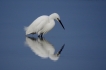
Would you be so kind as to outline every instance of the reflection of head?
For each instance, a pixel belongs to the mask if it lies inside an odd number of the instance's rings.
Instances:
[[[55,61],[58,60],[61,53],[65,45],[65,43],[61,48],[57,54],[53,54],[49,55],[49,57],[50,59]]]
[[[59,56],[61,52],[64,47],[64,44],[57,54],[54,54],[55,52],[54,46],[48,42],[48,41],[43,38],[43,39],[38,38],[38,39],[31,37],[26,37],[26,43],[31,49],[35,54],[42,58],[48,58],[49,56],[50,59],[55,61],[59,59]]]
[[[49,58],[52,60],[57,61],[59,58],[60,57],[56,54],[54,54],[56,55],[53,54],[49,55]]]

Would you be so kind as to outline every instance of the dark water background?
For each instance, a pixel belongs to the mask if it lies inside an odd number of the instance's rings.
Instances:
[[[21,0],[16,1],[12,0],[0,0],[0,70],[67,70],[65,69],[72,70],[106,70],[106,1],[102,0],[103,1],[98,0],[80,1],[53,1],[45,0],[47,1]],[[44,14],[49,15],[55,12],[57,12],[60,16],[63,23],[66,29],[64,31],[60,25],[56,20],[56,24],[54,28],[48,33],[44,36],[46,40],[50,42],[54,47],[56,51],[56,52],[60,49],[63,44],[65,44],[65,46],[61,54],[59,59],[56,61],[52,61],[51,59],[47,58],[48,59],[43,59],[32,52],[32,50],[26,45],[25,44],[26,39],[25,35],[24,26],[28,26],[33,20],[39,16],[44,15]],[[37,34],[33,36],[37,38]]]

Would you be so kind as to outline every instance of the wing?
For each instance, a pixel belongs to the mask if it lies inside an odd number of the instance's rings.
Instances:
[[[42,28],[42,27],[48,20],[48,16],[44,15],[42,16],[41,16],[34,20],[29,26],[25,28],[26,30],[26,36],[28,34],[35,33]]]

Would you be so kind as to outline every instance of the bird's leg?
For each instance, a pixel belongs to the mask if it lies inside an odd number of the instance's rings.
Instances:
[[[41,39],[43,39],[43,33],[40,34]]]
[[[39,34],[41,35],[38,35],[39,38],[43,38],[43,33]]]
[[[43,33],[41,33],[41,37],[43,37]]]
[[[40,38],[40,35],[37,36]]]

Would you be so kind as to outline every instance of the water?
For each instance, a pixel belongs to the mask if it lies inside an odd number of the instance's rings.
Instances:
[[[0,70],[8,70],[6,69],[13,70],[45,70],[58,70],[63,70],[67,69],[72,70],[104,70],[106,69],[105,64],[106,66],[106,54],[105,56],[106,50],[105,52],[106,46],[106,31],[105,33],[106,27],[106,22],[105,17],[106,19],[105,12],[106,12],[105,5],[106,7],[105,1],[86,1],[78,2],[74,1],[70,2],[66,2],[62,1],[61,4],[58,0],[57,2],[53,1],[53,3],[49,1],[42,2],[38,1],[19,1],[15,2],[15,1],[10,2],[5,1],[1,1],[0,3],[1,7],[0,6],[1,11],[0,16],[1,21],[0,24]],[[61,20],[62,21],[64,25],[66,30],[63,30],[61,26],[56,21],[56,26],[47,34],[44,37],[49,43],[53,45],[55,49],[55,53],[59,51],[63,44],[65,44],[64,48],[58,60],[54,61],[49,58],[42,58],[35,54],[28,45],[25,44],[26,38],[25,34],[24,27],[25,26],[29,25],[34,19],[43,14],[47,14],[48,15],[54,12],[55,11],[60,14]],[[33,37],[37,38],[37,35],[33,35]],[[47,10],[44,9],[45,6]]]

